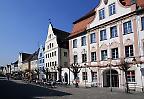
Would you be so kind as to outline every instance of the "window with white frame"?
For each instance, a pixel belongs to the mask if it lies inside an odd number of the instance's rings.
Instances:
[[[141,20],[142,30],[144,30],[144,17],[142,17]]]
[[[130,21],[123,23],[123,26],[124,34],[128,34],[132,33],[132,26],[131,21]]]
[[[110,16],[116,13],[115,3],[111,4],[109,6],[109,14]]]
[[[117,27],[115,26],[111,27],[110,28],[110,37],[113,38],[118,36],[117,33]]]
[[[101,41],[106,40],[107,40],[106,29],[102,30],[100,32],[100,39]]]
[[[82,54],[82,63],[86,62],[87,61],[87,57],[86,54]]]
[[[74,57],[74,64],[78,63],[78,56],[76,55],[72,56]]]
[[[105,9],[104,8],[100,10],[99,11],[99,20],[101,20],[105,18]]]
[[[133,52],[133,45],[128,45],[130,46],[125,46],[125,57],[130,57],[134,55]]]
[[[91,61],[94,62],[96,61],[96,52],[91,52]]]
[[[107,60],[107,50],[102,50],[101,53],[101,60]]]
[[[82,72],[82,78],[83,80],[87,80],[87,72]]]
[[[81,46],[85,46],[86,44],[86,36],[82,36],[84,37],[81,37]]]
[[[96,41],[96,37],[95,33],[91,33],[93,34],[90,34],[90,41],[91,43],[95,43]]]
[[[134,71],[129,71],[127,72],[127,76],[128,82],[135,82],[135,71],[133,70]]]
[[[74,40],[73,41],[73,48],[77,48],[77,39],[76,39]]]
[[[92,82],[97,82],[97,72],[91,72],[92,74]]]
[[[117,59],[119,57],[118,54],[118,48],[113,48],[112,50],[111,48],[112,59]]]

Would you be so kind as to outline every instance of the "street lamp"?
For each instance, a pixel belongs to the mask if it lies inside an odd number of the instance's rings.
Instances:
[[[110,87],[112,93],[112,80],[111,67],[111,63],[112,59],[110,58],[108,58],[108,64],[110,68]]]
[[[141,65],[139,66],[138,63],[138,62],[134,56],[133,60],[132,60],[134,65],[138,65],[136,66],[138,67],[140,67],[140,72],[142,68],[141,69]],[[143,81],[142,73],[141,71],[141,80],[142,88],[142,92],[144,92],[143,83],[142,79]]]

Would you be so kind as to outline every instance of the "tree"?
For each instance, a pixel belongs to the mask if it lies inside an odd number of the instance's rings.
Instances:
[[[35,69],[36,74],[37,74],[38,79],[39,81],[39,76],[40,72],[39,69]]]
[[[125,59],[126,58],[124,58],[120,60],[120,64],[119,69],[123,71],[125,74],[126,88],[126,92],[129,93],[130,92],[128,82],[127,76],[128,74],[128,70],[130,67],[130,63],[126,62]]]
[[[78,63],[75,64],[71,64],[69,68],[69,70],[74,74],[74,78],[75,80],[78,76],[79,71],[80,73],[81,68],[80,64],[79,66]]]
[[[43,72],[46,76],[46,81],[48,81],[48,77],[50,72],[48,68],[43,68],[42,70]]]
[[[59,82],[63,81],[62,80],[61,74],[62,72],[62,66],[60,66],[56,69],[58,70],[59,78]]]

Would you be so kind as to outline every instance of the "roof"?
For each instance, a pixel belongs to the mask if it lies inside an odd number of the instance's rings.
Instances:
[[[83,32],[87,29],[87,25],[89,24],[94,20],[95,16],[96,13],[95,8],[90,11],[85,15],[79,19],[74,22],[73,23],[73,27],[72,32],[70,36],[71,37]]]
[[[131,5],[136,3],[137,5],[137,7],[141,7],[144,8],[144,0],[134,0],[136,1],[132,3],[131,0],[119,0],[122,5],[127,6],[131,6]]]
[[[36,51],[28,57],[27,58],[25,61],[22,62],[34,61],[32,60],[38,60],[38,57],[39,49]]]
[[[73,28],[70,36],[69,37],[71,38],[76,36],[86,31],[87,29],[88,24],[89,24],[94,20],[96,13],[96,9],[95,11],[96,8],[96,7],[90,11],[82,17],[77,20],[73,22]],[[126,6],[130,6],[135,3],[131,3],[131,0],[119,0],[122,5]],[[135,2],[138,8],[139,7],[144,8],[144,0],[136,0],[136,2]]]
[[[18,64],[18,59],[17,61],[12,63],[13,65]]]
[[[25,53],[21,53],[22,57],[22,62],[26,60],[27,60],[27,58],[32,54]]]
[[[61,48],[68,48],[68,39],[67,38],[69,37],[70,33],[64,31],[56,28],[53,28],[54,35],[56,35],[57,39],[58,46]]]

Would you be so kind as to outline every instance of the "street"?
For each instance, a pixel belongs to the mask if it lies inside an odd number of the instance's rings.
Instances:
[[[58,87],[53,89],[51,88],[44,88],[42,87],[29,84],[26,84],[20,81],[16,81],[12,80],[10,81],[2,79],[0,81],[0,99],[143,99],[144,95],[144,93],[136,92],[134,92],[127,94],[122,90],[118,89],[113,89],[113,93],[112,91],[111,93],[109,88],[99,88],[95,87],[91,88],[82,88],[68,87]]]

